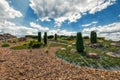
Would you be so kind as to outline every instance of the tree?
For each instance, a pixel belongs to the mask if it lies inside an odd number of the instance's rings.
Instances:
[[[38,32],[38,42],[41,42],[41,32]]]
[[[97,43],[97,33],[95,31],[91,31],[90,38],[91,43]]]
[[[76,44],[76,48],[78,52],[84,52],[84,46],[83,42],[82,33],[80,32],[77,33]]]
[[[48,44],[47,43],[47,32],[45,32],[44,35],[44,45]]]
[[[55,34],[55,40],[57,40],[57,34]]]

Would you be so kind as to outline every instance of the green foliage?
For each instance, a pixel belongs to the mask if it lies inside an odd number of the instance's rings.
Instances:
[[[35,35],[27,35],[24,37],[28,38],[37,39],[39,37]]]
[[[68,52],[68,48],[67,50],[60,50],[56,52],[56,57],[61,58],[63,60],[73,64],[81,66],[85,66],[93,68],[97,68],[100,69],[98,68],[107,69],[109,70],[112,66],[112,68],[120,67],[120,61],[119,63],[120,59],[120,58],[113,58],[108,56],[103,53],[105,52],[101,52],[102,50],[90,48],[87,48],[87,50],[84,50],[88,53],[89,52],[95,52],[100,54],[98,55],[102,56],[98,59],[92,58],[88,58],[87,56],[83,56],[83,55],[78,53],[74,54],[71,54],[69,50]]]
[[[1,47],[7,47],[11,46],[7,43],[5,43],[1,45],[3,46]]]
[[[38,32],[38,42],[41,42],[41,32]]]
[[[83,40],[81,32],[79,32],[77,33],[76,44],[76,48],[78,52],[84,52],[84,47]]]
[[[95,31],[91,31],[90,38],[91,43],[97,43],[97,33]]]
[[[57,40],[57,34],[55,34],[55,40]]]
[[[47,36],[48,39],[53,39],[55,37],[52,35]]]
[[[83,38],[85,39],[89,39],[89,36],[84,36]]]
[[[18,50],[23,49],[27,49],[29,47],[22,45],[18,46],[16,46],[9,48],[11,49]]]
[[[44,45],[47,45],[47,32],[45,32],[44,35]]]
[[[39,48],[43,45],[42,44],[41,42],[34,41],[30,41],[28,45],[30,49],[31,48]]]

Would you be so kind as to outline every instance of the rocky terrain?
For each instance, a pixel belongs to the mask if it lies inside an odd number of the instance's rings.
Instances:
[[[68,79],[69,80],[120,80],[120,71],[110,71],[102,70],[90,69],[88,68],[75,66],[71,64],[65,62],[55,57],[54,54],[59,48],[60,47],[54,47],[47,49],[48,48],[40,49],[35,49],[30,52],[30,50],[9,50],[9,48],[0,48],[0,80],[42,80],[53,80],[57,79],[64,80]]]
[[[8,39],[12,38],[16,38],[17,37],[10,34],[6,33],[7,34],[0,34],[0,40]]]

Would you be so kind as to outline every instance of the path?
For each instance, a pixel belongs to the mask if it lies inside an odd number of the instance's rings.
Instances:
[[[93,69],[83,68],[76,66],[73,65],[62,61],[62,60],[55,58],[54,53],[60,48],[58,47],[53,47],[48,50],[48,53],[46,53],[46,49],[35,49],[31,52],[28,50],[12,50],[11,53],[7,54],[6,54],[3,56],[0,54],[5,61],[4,62],[0,62],[0,80],[23,80],[42,80],[48,79],[46,80],[54,79],[52,80],[58,79],[56,80],[60,79],[64,80],[68,79],[75,80],[73,79],[82,80],[116,80],[114,79],[119,80],[120,78],[120,71],[106,71]],[[2,54],[4,51],[2,52],[0,51]]]

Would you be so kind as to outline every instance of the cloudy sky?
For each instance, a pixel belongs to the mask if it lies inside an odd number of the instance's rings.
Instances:
[[[23,36],[27,34],[37,34],[38,31],[44,32],[48,32],[48,34],[54,34],[54,33],[66,35],[75,35],[77,31],[78,32],[82,32],[84,36],[89,35],[90,31],[96,31],[98,34],[98,36],[106,37],[108,39],[116,40],[120,40],[120,0],[2,0],[0,3],[0,34],[5,33],[9,33],[18,36]]]

